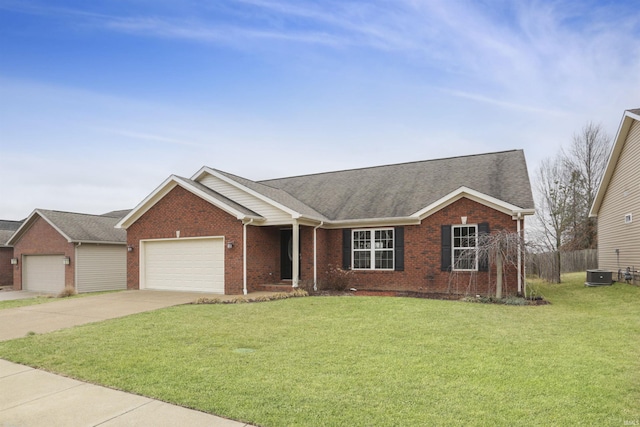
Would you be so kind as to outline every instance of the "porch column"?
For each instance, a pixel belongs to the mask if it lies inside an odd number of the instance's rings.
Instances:
[[[299,280],[300,263],[299,230],[299,226],[298,221],[294,218],[292,226],[292,287],[297,288]]]

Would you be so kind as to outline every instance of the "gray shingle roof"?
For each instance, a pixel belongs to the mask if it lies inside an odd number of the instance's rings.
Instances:
[[[6,244],[9,239],[20,226],[22,225],[23,221],[0,220],[0,247],[6,247]]]
[[[36,213],[45,218],[62,232],[66,238],[72,242],[93,242],[116,243],[126,243],[126,231],[121,229],[114,229],[120,218],[97,215],[65,212],[40,209],[36,209],[30,218],[35,216]]]
[[[261,189],[265,186],[286,192],[290,197],[331,220],[407,217],[463,186],[496,198],[524,209],[533,209],[534,205],[525,158],[522,149],[501,152],[448,158],[366,168],[260,181]]]
[[[8,230],[0,230],[0,247],[4,247],[8,246],[6,244],[10,237],[13,235],[14,231]]]
[[[640,108],[636,109],[630,109],[626,111],[628,111],[634,114],[639,115],[640,115]]]
[[[100,216],[116,218],[121,219],[123,218],[131,212],[131,209],[127,209],[125,210],[121,210],[111,211],[100,215]]]
[[[0,230],[13,231],[15,231],[22,225],[23,221],[2,220],[0,220]]]

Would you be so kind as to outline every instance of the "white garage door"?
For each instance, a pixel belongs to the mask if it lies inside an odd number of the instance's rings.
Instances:
[[[224,294],[224,238],[199,238],[192,239],[153,240],[142,242],[142,274],[140,287],[144,289],[173,290],[207,292]]]
[[[64,256],[60,255],[31,255],[23,257],[23,289],[31,291],[50,293],[59,293],[65,288],[65,266],[63,262]]]

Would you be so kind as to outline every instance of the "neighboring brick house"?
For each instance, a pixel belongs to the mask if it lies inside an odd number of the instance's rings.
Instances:
[[[619,279],[624,281],[624,273],[627,269],[635,271],[636,282],[640,272],[640,113],[640,109],[632,109],[624,112],[602,180],[589,216],[597,217],[598,241],[598,264],[600,269],[608,270],[621,273]],[[615,281],[618,275],[614,275]]]
[[[21,221],[0,220],[0,287],[6,287],[13,286],[13,269],[12,262],[14,250],[12,246],[7,245],[7,241],[20,226],[23,222]]]
[[[338,268],[349,270],[349,285],[359,290],[396,292],[492,294],[495,290],[496,268],[479,258],[477,248],[478,236],[500,230],[522,234],[525,216],[535,213],[524,153],[519,150],[316,174],[256,182],[205,166],[189,179],[172,175],[116,225],[127,230],[128,251],[127,288],[189,290],[239,294],[261,289],[263,284],[288,283],[295,288],[302,281],[321,284],[332,278],[328,270]],[[515,294],[522,291],[523,261],[505,268],[505,294]]]
[[[37,209],[32,213],[9,239],[8,244],[13,246],[13,255],[15,262],[12,269],[14,289],[50,293],[58,293],[66,287],[73,287],[78,293],[121,289],[126,289],[126,231],[115,228],[116,223],[130,211],[116,211],[101,215],[94,215]]]

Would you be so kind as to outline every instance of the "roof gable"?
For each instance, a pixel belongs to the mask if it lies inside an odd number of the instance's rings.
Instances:
[[[592,217],[596,217],[598,214],[608,187],[614,174],[615,169],[634,121],[640,122],[640,109],[631,109],[624,112],[608,161],[604,175],[599,187],[592,207],[589,214]]]
[[[265,218],[265,225],[282,221],[289,223],[292,219],[304,217],[322,221],[328,220],[315,210],[281,189],[275,188],[219,170],[204,167],[191,178],[229,197],[237,200],[261,215]]]
[[[16,232],[12,235],[7,244],[13,245],[18,242],[23,235],[28,231],[38,218],[42,218],[67,240],[69,243],[91,243],[126,244],[126,233],[122,230],[117,230],[114,227],[118,219],[99,215],[84,214],[40,209],[36,209],[32,213],[24,222]]]
[[[179,186],[239,219],[252,219],[260,221],[264,219],[260,215],[231,199],[196,181],[174,175],[171,175],[139,204],[124,217],[117,222],[116,227],[126,229],[152,207],[175,187]]]

